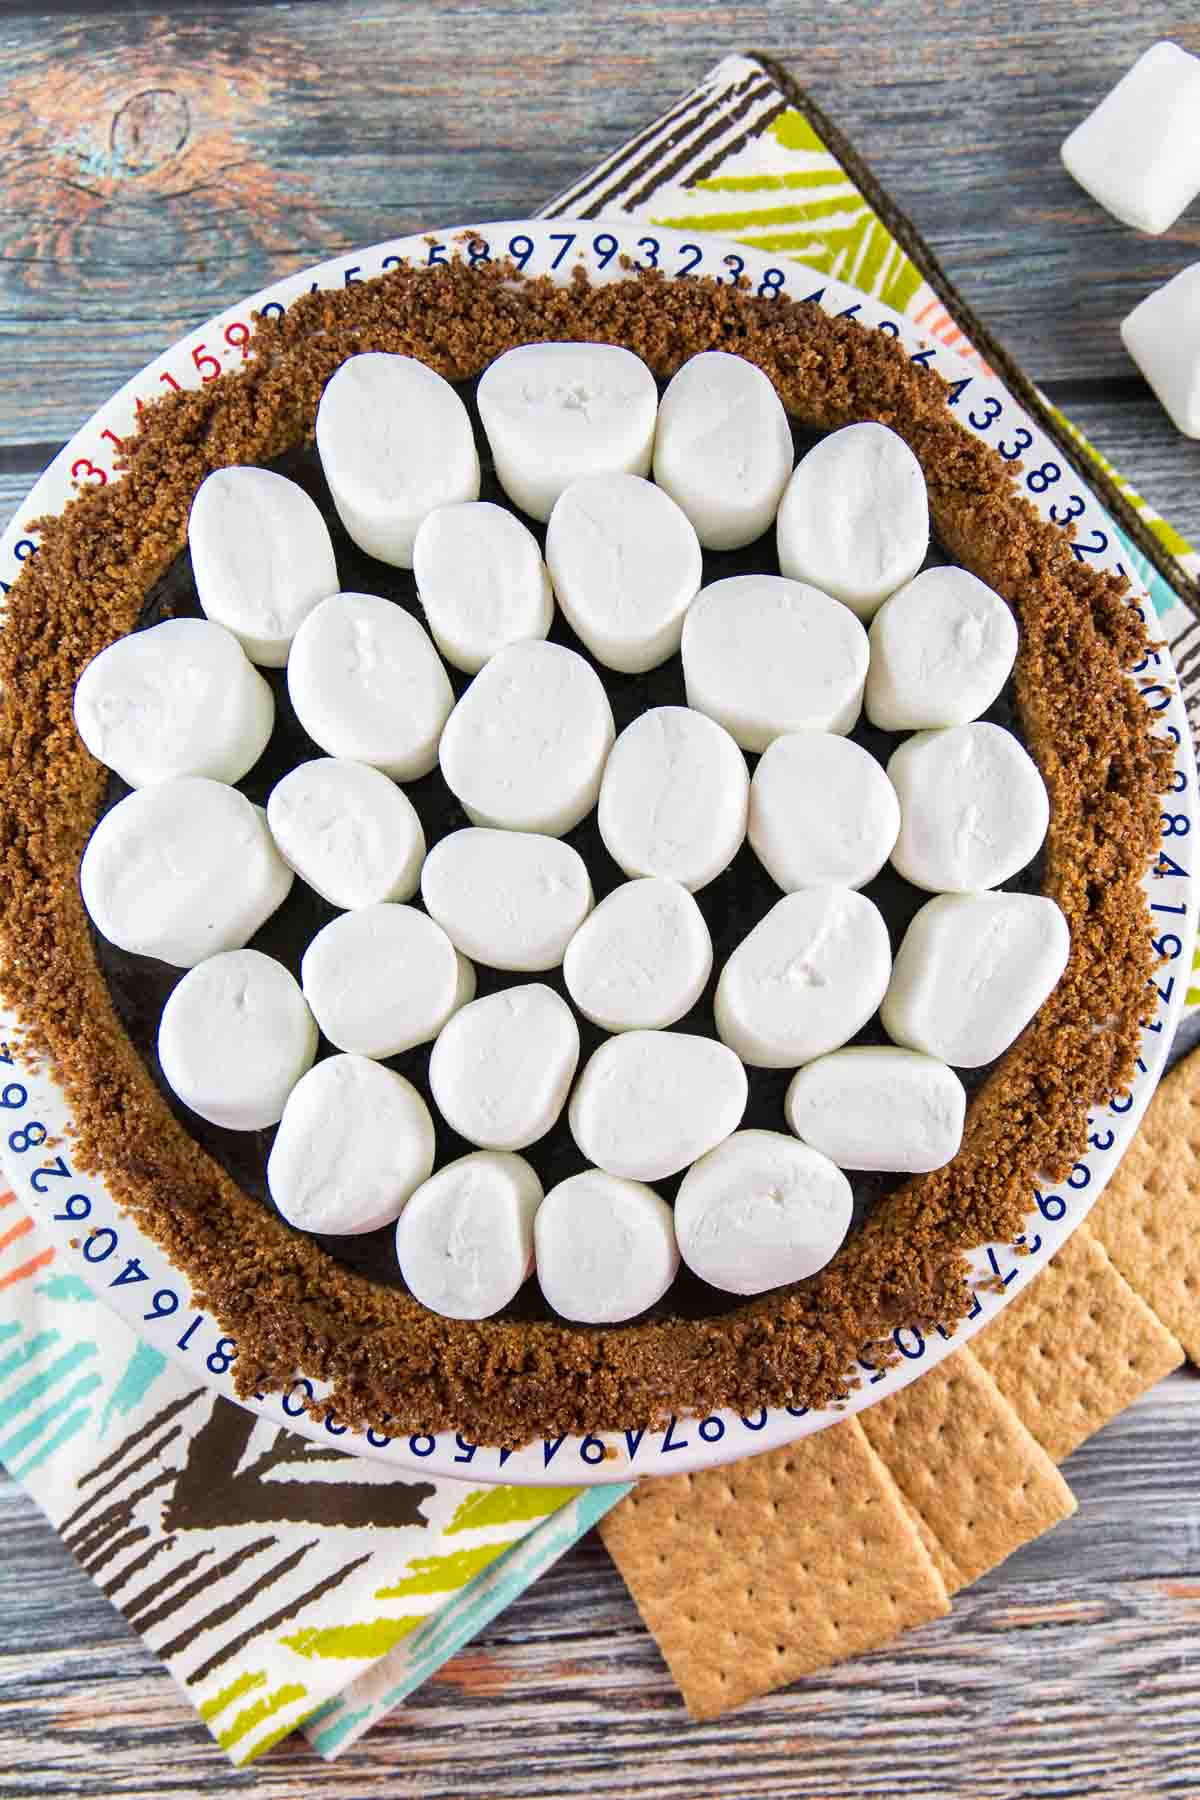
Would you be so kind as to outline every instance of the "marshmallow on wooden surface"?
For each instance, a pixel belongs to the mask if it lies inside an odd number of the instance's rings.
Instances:
[[[415,780],[435,767],[442,730],[455,702],[444,666],[423,626],[399,605],[380,596],[339,592],[320,603],[298,632],[287,664],[288,691],[299,722],[310,738],[330,756],[366,763],[397,780]]]
[[[317,758],[294,769],[272,789],[267,802],[267,821],[278,849],[291,867],[320,896],[336,907],[347,910],[383,902],[408,900],[416,890],[425,853],[425,840],[419,817],[405,793],[377,768],[340,758]]]
[[[708,717],[687,707],[658,707],[640,715],[620,734],[607,761],[599,797],[598,825],[607,850],[628,876],[661,876],[696,892],[720,875],[738,853],[746,833],[750,780],[744,757],[729,733]]]
[[[697,903],[683,886],[673,881],[651,878],[630,881],[613,890],[582,923],[568,946],[563,963],[564,980],[575,1007],[594,1024],[611,1032],[663,1028],[683,1017],[700,998],[711,972],[713,957],[710,933]]]
[[[435,1148],[434,1124],[423,1098],[410,1082],[381,1064],[358,1055],[335,1055],[314,1065],[291,1092],[268,1159],[267,1182],[272,1201],[287,1223],[302,1231],[325,1235],[358,1235],[382,1228],[397,1219],[410,1196],[432,1171]]]
[[[79,734],[90,753],[135,788],[183,776],[201,776],[232,784],[240,780],[261,756],[274,729],[274,695],[231,633],[208,619],[178,618],[117,639],[88,663],[74,688],[74,717]]]
[[[770,877],[786,892],[813,887],[861,888],[878,874],[894,846],[900,827],[900,804],[886,772],[866,750],[846,737],[821,732],[802,732],[775,739],[762,756],[751,784],[748,839]]]
[[[569,624],[592,655],[607,668],[624,673],[640,673],[655,667],[679,649],[683,618],[702,581],[702,555],[697,535],[687,516],[666,493],[642,477],[618,473],[583,477],[566,488],[554,505],[547,528],[546,557],[558,603]]]
[[[943,1061],[911,1050],[882,1046],[846,1048],[817,1059],[798,1071],[789,1086],[784,1107],[789,1125],[797,1136],[843,1168],[868,1171],[927,1172],[944,1166],[957,1154],[962,1138],[967,1094],[960,1079]]]
[[[831,594],[866,621],[888,596],[914,576],[928,551],[929,519],[925,478],[916,458],[900,435],[876,421],[846,426],[821,440],[801,459],[784,494],[777,518],[778,555],[781,573]]]
[[[545,1300],[559,1316],[578,1323],[607,1324],[630,1319],[657,1302],[669,1288],[680,1265],[671,1207],[648,1186],[592,1168],[555,1185],[546,1196],[533,1221],[538,1279]]]
[[[569,1006],[550,987],[535,983],[506,989],[467,1004],[454,1014],[437,1039],[429,1064],[429,1079],[435,1102],[449,1126],[470,1142],[488,1149],[520,1150],[549,1132],[562,1111],[579,1058],[579,1031]]]
[[[838,1250],[852,1221],[852,1187],[836,1164],[818,1151],[783,1134],[761,1129],[737,1132],[698,1161],[685,1175],[675,1202],[675,1229],[682,1259],[697,1276],[722,1291],[745,1295],[757,1294],[804,1279],[825,1266]]]
[[[727,578],[702,589],[686,615],[682,637],[682,655],[688,704],[723,725],[744,750],[762,752],[778,736],[805,729],[849,734],[859,717],[869,658],[867,632],[846,606],[806,583],[768,574]]]
[[[872,620],[869,633],[871,658],[865,689],[865,710],[872,724],[883,730],[904,731],[956,726],[976,720],[995,701],[1012,671],[1018,648],[1018,628],[1010,608],[998,594],[965,569],[948,566],[926,569],[886,601]]]
[[[639,1181],[655,1181],[675,1174],[734,1131],[743,1116],[748,1095],[746,1071],[731,1050],[709,1038],[668,1031],[634,1030],[608,1040],[593,1053],[581,1074],[569,1107],[570,1128],[581,1153],[605,1172]]]
[[[639,357],[621,346],[563,341],[525,345],[505,351],[486,368],[477,385],[477,403],[501,486],[517,506],[539,521],[546,522],[559,495],[575,480],[588,475],[619,472],[643,476],[649,473],[657,410],[657,391],[652,374]]]
[[[444,837],[427,856],[421,875],[421,891],[426,908],[459,950],[486,966],[504,971],[539,972],[560,966],[569,943],[590,910],[594,899],[586,866],[576,850],[556,838],[526,832],[468,828]]]
[[[414,907],[385,902],[341,914],[316,934],[301,959],[301,981],[305,998],[326,1038],[338,1049],[382,1060],[435,1038],[457,1006],[460,976],[456,950],[439,925]]]
[[[200,604],[208,618],[230,630],[252,662],[271,667],[284,667],[296,631],[320,600],[337,591],[339,582],[331,539],[318,507],[301,486],[269,470],[242,466],[216,470],[205,479],[195,494],[187,526],[192,569]]]
[[[1022,869],[1038,853],[1049,824],[1049,797],[1037,765],[1010,731],[988,722],[977,722],[942,731],[921,732],[906,740],[890,757],[887,773],[900,799],[901,827],[890,859],[899,873],[916,886],[932,892],[977,892],[996,887]]]
[[[790,426],[779,396],[765,373],[744,358],[724,351],[705,351],[690,358],[670,381],[660,403],[654,450],[654,479],[688,515],[705,549],[726,550],[742,547],[760,536],[772,523],[795,462]]]
[[[188,968],[219,952],[242,948],[287,896],[294,876],[274,846],[263,811],[230,786],[200,777],[184,777],[134,791],[111,808],[96,825],[80,862],[80,885],[84,906],[100,934],[122,950]]]
[[[561,836],[577,824],[596,803],[604,767],[615,736],[612,710],[599,678],[581,655],[565,647],[545,642],[524,642],[504,648],[477,674],[450,715],[441,738],[440,759],[443,776],[475,825]]]
[[[1179,432],[1191,438],[1200,438],[1200,261],[1178,272],[1169,282],[1151,292],[1120,324],[1124,344]]]
[[[1200,59],[1170,41],[1159,41],[1144,52],[1110,92],[1062,143],[1060,155],[1068,172],[1080,186],[1121,222],[1155,236],[1166,231],[1200,193]]]
[[[424,1306],[444,1317],[473,1320],[491,1316],[510,1304],[534,1267],[534,1219],[543,1198],[542,1183],[526,1159],[511,1153],[479,1150],[450,1163],[429,1178],[412,1194],[397,1222],[395,1244],[400,1271],[409,1290]]]
[[[313,1064],[318,1044],[318,1030],[296,980],[280,962],[257,951],[242,949],[214,955],[185,974],[169,995],[160,1018],[156,1052],[169,1087],[188,1108],[215,1125],[244,1132],[264,1129],[280,1121],[289,1093]]]
[[[317,412],[315,434],[322,467],[339,517],[352,540],[365,552],[392,566],[412,568],[414,540],[422,521],[437,507],[479,498],[480,466],[470,420],[463,402],[448,381],[417,359],[399,354],[370,352],[351,356],[336,370],[324,389]]]
[[[824,888],[793,893],[780,900],[732,953],[720,974],[713,1006],[719,1036],[751,1067],[792,1068],[844,1045],[873,1016],[888,986],[892,963],[887,928],[879,909],[862,894],[848,889]]]
[[[471,501],[437,508],[420,524],[413,547],[413,571],[431,635],[441,653],[454,667],[474,675],[498,651],[513,642],[546,638],[553,620],[554,600],[549,574],[534,536],[519,519],[502,507],[489,502]]]
[[[1069,957],[1070,937],[1066,919],[1055,902],[1045,896],[1002,892],[940,895],[926,903],[912,919],[897,954],[891,982],[880,1010],[883,1027],[894,1041],[958,1067],[979,1067],[994,1060],[1017,1038],[1060,979]]]

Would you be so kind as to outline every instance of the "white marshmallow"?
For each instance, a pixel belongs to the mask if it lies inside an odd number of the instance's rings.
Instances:
[[[74,689],[74,717],[79,734],[90,753],[135,788],[182,776],[202,776],[232,784],[240,780],[260,757],[272,733],[275,713],[273,694],[231,633],[206,619],[179,618],[115,640],[86,666]]]
[[[594,903],[586,866],[576,850],[554,838],[525,832],[467,828],[442,839],[427,858],[420,878],[424,905],[458,949],[488,967],[506,971],[539,972],[559,966],[570,941]]]
[[[852,1188],[839,1168],[823,1154],[779,1132],[751,1130],[737,1132],[697,1162],[686,1174],[675,1201],[675,1228],[681,1256],[693,1273],[722,1291],[746,1295],[757,1294],[801,1280],[824,1268],[839,1248],[852,1221]]]
[[[976,722],[947,730],[918,733],[900,745],[889,760],[887,772],[901,803],[901,828],[891,855],[892,864],[903,877],[926,891],[979,892],[999,885],[1031,861],[1045,837],[1049,820],[1049,797],[1039,769],[1011,732],[989,722]]]
[[[1056,985],[1066,965],[1070,948],[1069,927],[1057,904],[1048,897],[1002,892],[940,895],[926,903],[911,921],[896,957],[891,983],[881,1008],[882,1024],[893,1041],[960,1067],[979,1067],[995,1059],[1015,1040]]]
[[[320,600],[337,591],[339,583],[331,538],[317,505],[299,485],[271,471],[252,467],[228,467],[212,472],[197,490],[189,515],[188,538],[193,574],[200,603],[207,617],[231,631],[251,661],[270,667],[284,667],[296,630]]]
[[[900,803],[885,771],[867,751],[846,737],[816,731],[798,733],[775,739],[762,756],[751,783],[748,839],[770,877],[786,892],[815,887],[861,888],[879,872],[891,852],[900,828]]]
[[[843,428],[822,439],[799,462],[780,504],[777,522],[778,555],[781,573],[832,594],[865,621],[870,619],[884,599],[913,577],[923,561],[930,540],[926,483],[919,463],[901,436],[882,424],[863,421]]]
[[[331,756],[367,763],[397,780],[415,780],[435,767],[441,733],[454,703],[453,690],[436,650],[420,623],[399,605],[378,596],[341,592],[320,603],[297,634],[287,665],[288,691],[299,722],[312,740]]]
[[[169,995],[160,1018],[157,1049],[163,1075],[178,1098],[202,1118],[230,1130],[262,1130],[280,1121],[290,1091],[313,1064],[318,1044],[317,1027],[295,979],[281,963],[257,951],[242,949],[215,955],[187,972]]]
[[[789,421],[774,386],[759,368],[742,357],[721,351],[706,351],[692,357],[673,377],[660,402],[654,452],[654,479],[688,515],[705,549],[726,550],[745,546],[766,531],[772,523],[793,468],[794,452]]]
[[[766,574],[727,578],[702,589],[687,614],[681,641],[688,704],[722,724],[745,751],[763,751],[778,736],[805,729],[849,734],[859,716],[869,657],[867,633],[849,609],[805,583]]]
[[[357,1055],[335,1055],[314,1065],[291,1092],[268,1159],[267,1180],[271,1199],[287,1223],[300,1230],[325,1235],[360,1235],[392,1223],[408,1199],[431,1172],[435,1151],[433,1118],[417,1090],[406,1079],[378,1063]]]
[[[702,581],[702,555],[696,533],[687,517],[666,493],[642,477],[617,473],[584,477],[566,488],[554,505],[547,528],[546,557],[560,608],[579,638],[600,664],[623,673],[641,673],[660,664],[679,649],[684,616]]]
[[[572,1096],[569,1111],[570,1129],[582,1154],[607,1173],[640,1181],[656,1181],[676,1173],[734,1131],[744,1112],[749,1090],[745,1070],[731,1050],[709,1038],[668,1031],[635,1030],[607,1040],[590,1056]]]
[[[598,824],[606,848],[627,876],[661,876],[696,892],[721,874],[737,854],[745,837],[749,799],[749,775],[741,750],[725,730],[709,718],[686,707],[658,707],[640,715],[621,733],[609,757],[600,790]]]
[[[577,1066],[580,1046],[578,1028],[569,1007],[553,990],[541,983],[506,989],[463,1006],[444,1027],[433,1049],[429,1067],[430,1085],[438,1108],[451,1128],[477,1146],[501,1150],[521,1150],[550,1131],[562,1111]]]
[[[446,1165],[418,1188],[407,1203],[396,1226],[396,1252],[402,1276],[411,1293],[425,1306],[444,1317],[473,1320],[491,1316],[509,1305],[532,1270],[534,1261],[534,1218],[544,1196],[540,1180],[528,1162],[518,1155],[480,1150]]]
[[[715,992],[714,1015],[719,1036],[750,1066],[768,1068],[794,1067],[846,1044],[875,1012],[887,988],[892,961],[887,928],[878,908],[862,894],[843,888],[803,890],[782,898],[737,947],[724,966]]]
[[[1092,112],[1070,134],[1060,147],[1063,164],[1077,183],[1119,221],[1155,236],[1167,230],[1200,192],[1200,59],[1170,41],[1159,41],[1146,50]]]
[[[580,926],[567,949],[563,964],[564,980],[574,1005],[591,1022],[610,1032],[664,1028],[681,1018],[699,1000],[712,970],[712,943],[703,915],[689,892],[676,882],[652,878],[630,881],[612,891]]]
[[[616,1323],[638,1315],[660,1299],[673,1282],[679,1262],[671,1207],[648,1186],[592,1169],[566,1179],[550,1190],[537,1213],[534,1228],[539,1285],[549,1305],[560,1316],[576,1322],[592,1324]]]
[[[441,738],[440,759],[444,779],[475,825],[561,836],[573,828],[597,802],[602,774],[615,735],[611,706],[597,675],[582,657],[566,647],[544,642],[525,642],[500,650],[473,680],[451,714]]]
[[[438,924],[411,906],[383,902],[341,914],[314,936],[301,962],[301,981],[305,998],[326,1038],[339,1050],[383,1060],[434,1038],[456,1008],[461,977],[456,950]]]
[[[469,416],[453,386],[415,357],[373,352],[351,356],[337,369],[322,393],[314,429],[321,463],[338,514],[351,539],[367,553],[390,565],[411,568],[415,535],[423,520],[438,506],[476,500],[480,490],[480,466]]]
[[[494,360],[479,378],[477,402],[501,486],[519,508],[541,522],[546,522],[559,495],[575,480],[586,475],[622,472],[643,476],[649,473],[657,409],[657,392],[651,371],[631,350],[606,344],[567,342],[531,344],[510,349]]]
[[[843,1168],[872,1171],[927,1172],[944,1166],[957,1154],[962,1139],[966,1101],[962,1081],[944,1062],[918,1052],[889,1047],[860,1047],[840,1050],[811,1062],[792,1078],[784,1104],[788,1123],[797,1136]]]
[[[425,853],[425,840],[419,817],[404,792],[380,771],[360,763],[334,758],[318,758],[297,766],[272,789],[267,802],[267,820],[277,846],[286,861],[316,893],[336,907],[347,909],[409,899],[416,890]]]
[[[219,952],[241,948],[286,898],[294,877],[271,840],[264,812],[232,787],[200,777],[184,777],[136,790],[116,804],[98,823],[81,858],[80,885],[84,905],[99,933],[122,950],[188,968]]]
[[[957,726],[978,718],[999,695],[1014,665],[1018,647],[1018,629],[1012,612],[1001,597],[965,569],[949,566],[926,569],[886,601],[872,620],[869,633],[871,660],[866,682],[865,708],[872,725],[891,731]]]
[[[1152,291],[1120,324],[1124,344],[1178,430],[1190,438],[1200,438],[1200,261],[1183,269],[1162,286]]]
[[[553,620],[554,592],[535,537],[520,520],[500,506],[488,502],[472,501],[436,508],[419,526],[413,548],[413,568],[431,636],[448,663],[469,674],[475,674],[496,652],[513,642],[546,637]]]

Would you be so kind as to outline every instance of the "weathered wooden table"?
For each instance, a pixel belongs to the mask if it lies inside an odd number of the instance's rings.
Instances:
[[[1009,15],[981,0],[884,0],[869,7],[826,0],[627,0],[236,4],[114,10],[48,2],[0,15],[0,515],[5,521],[64,436],[153,353],[230,299],[338,250],[429,225],[526,214],[654,115],[729,49],[770,48],[817,94],[927,234],[965,294],[1106,455],[1194,541],[1200,540],[1200,445],[1178,438],[1125,358],[1116,323],[1145,292],[1200,255],[1200,205],[1160,241],[1137,236],[1103,217],[1060,171],[1056,148],[1068,129],[1149,41],[1166,35],[1200,52],[1195,0],[1034,0]],[[690,1725],[655,1648],[597,1540],[587,1541],[364,1743],[332,1766],[285,1744],[253,1772],[233,1773],[173,1686],[11,1483],[0,1484],[0,1793],[89,1796],[446,1796],[817,1796],[1200,1795],[1200,1377],[1185,1372],[1164,1383],[1070,1460],[1080,1514],[960,1597],[948,1620],[710,1727]]]

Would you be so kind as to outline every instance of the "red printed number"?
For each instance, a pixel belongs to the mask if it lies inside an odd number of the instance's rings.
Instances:
[[[73,481],[78,482],[93,480],[99,485],[106,485],[108,477],[106,471],[102,468],[95,465],[88,458],[80,458],[73,463],[71,470],[71,477]]]
[[[193,364],[200,373],[203,382],[208,382],[218,377],[221,372],[221,366],[219,360],[206,351],[206,346],[202,343],[194,348],[192,354]]]

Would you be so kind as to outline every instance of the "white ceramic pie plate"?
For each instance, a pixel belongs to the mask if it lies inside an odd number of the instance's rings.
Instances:
[[[673,1420],[666,1430],[635,1422],[619,1433],[538,1441],[512,1453],[474,1445],[455,1435],[396,1437],[350,1431],[333,1416],[310,1420],[304,1403],[321,1392],[301,1376],[287,1393],[245,1401],[252,1410],[312,1438],[401,1466],[486,1482],[589,1484],[696,1469],[786,1444],[894,1393],[971,1336],[1026,1285],[1085,1216],[1128,1144],[1156,1085],[1187,988],[1195,926],[1196,887],[1190,871],[1196,776],[1178,682],[1164,649],[1137,672],[1139,684],[1161,727],[1176,742],[1175,791],[1165,804],[1162,870],[1147,877],[1164,963],[1132,1093],[1094,1115],[1088,1149],[1064,1185],[1031,1193],[1029,1224],[1021,1245],[987,1245],[973,1256],[979,1276],[994,1278],[977,1296],[973,1313],[952,1332],[901,1328],[893,1334],[900,1360],[882,1372],[862,1363],[857,1387],[837,1410],[768,1409]],[[884,330],[953,384],[957,417],[1010,460],[1022,460],[1022,488],[1043,516],[1076,524],[1075,554],[1097,568],[1120,569],[1122,550],[1113,524],[1058,452],[994,378],[917,332],[899,314],[840,282],[716,238],[691,242],[683,233],[557,219],[492,224],[385,242],[291,276],[222,313],[172,347],[119,391],[70,442],[43,475],[0,544],[0,583],[9,584],[38,541],[24,521],[61,511],[77,483],[113,480],[117,442],[134,424],[136,403],[174,387],[194,387],[241,363],[252,310],[282,309],[310,288],[339,288],[398,266],[511,255],[528,272],[566,281],[577,266],[601,282],[627,278],[621,258],[661,269],[668,278],[746,276],[757,293],[816,299],[826,312]],[[118,1211],[101,1183],[75,1174],[68,1155],[49,1160],[27,1138],[66,1135],[70,1121],[62,1095],[47,1071],[0,1067],[0,1153],[8,1178],[88,1285],[145,1339],[231,1399],[235,1348],[211,1316],[190,1306],[189,1283],[155,1244]],[[0,1033],[15,1022],[0,1011]]]

